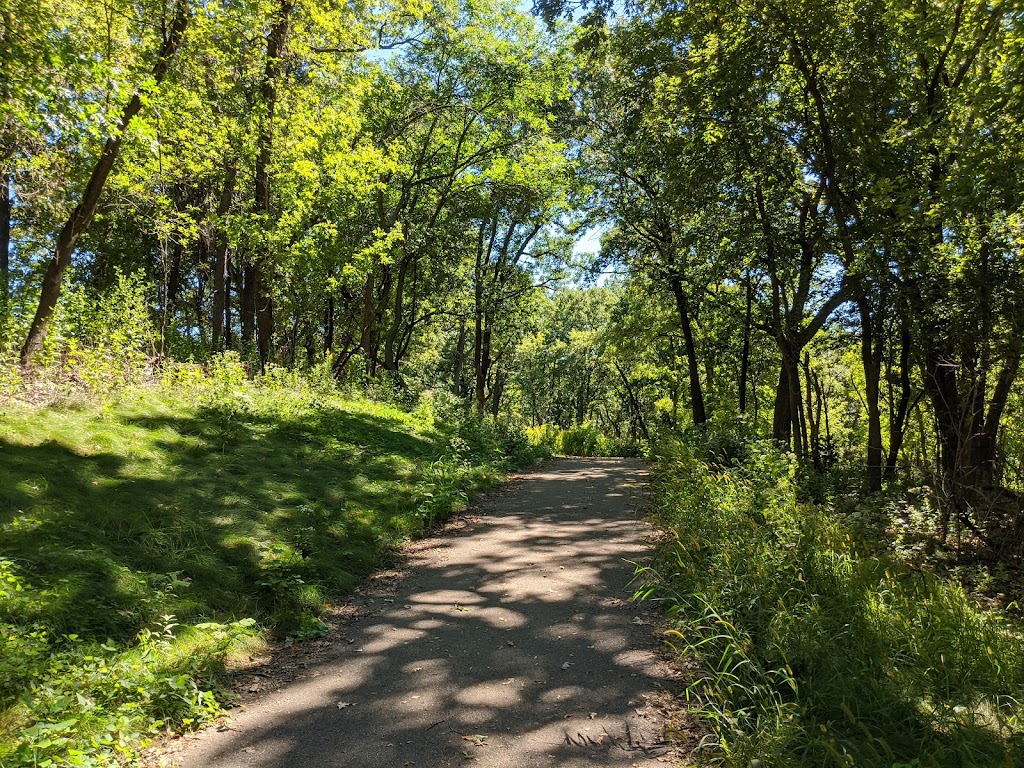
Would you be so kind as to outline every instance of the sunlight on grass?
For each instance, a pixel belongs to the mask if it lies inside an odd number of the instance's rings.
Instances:
[[[219,711],[216,677],[227,657],[266,633],[303,639],[323,632],[323,604],[351,589],[393,547],[464,504],[468,491],[499,478],[494,440],[482,432],[453,444],[454,427],[437,425],[429,413],[412,415],[387,405],[256,383],[225,390],[199,380],[207,388],[184,393],[167,387],[128,394],[118,403],[40,408],[7,402],[0,425],[0,682],[0,765],[31,765],[47,756],[86,754],[101,760],[130,754],[141,737],[166,723],[187,728]]]
[[[962,588],[862,546],[856,528],[828,508],[797,502],[794,463],[770,444],[749,441],[724,460],[708,448],[717,439],[714,432],[663,448],[658,471],[657,515],[674,536],[666,540],[641,592],[664,602],[675,627],[669,634],[671,644],[700,661],[702,674],[686,692],[711,732],[703,743],[716,746],[721,763],[729,768],[822,766],[879,768],[1012,766],[1024,762],[1024,652],[1020,627],[996,612],[981,609]]]

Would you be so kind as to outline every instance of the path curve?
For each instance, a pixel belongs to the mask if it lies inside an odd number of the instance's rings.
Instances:
[[[575,768],[585,766],[665,766],[664,723],[647,699],[666,685],[648,612],[629,601],[633,564],[645,558],[650,530],[636,512],[647,472],[638,461],[617,459],[561,459],[523,476],[478,508],[467,527],[413,548],[409,555],[410,576],[400,582],[392,597],[372,601],[365,614],[332,635],[328,651],[308,665],[301,678],[233,713],[225,725],[180,740],[164,760],[182,768],[300,767],[399,768],[469,765],[485,768]]]

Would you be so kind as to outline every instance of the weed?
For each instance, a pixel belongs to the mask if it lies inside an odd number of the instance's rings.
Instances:
[[[586,424],[578,426],[562,429],[552,425],[543,425],[525,429],[530,442],[542,450],[569,456],[597,456],[602,457],[625,456],[639,456],[644,454],[644,446],[634,441],[608,436],[592,425]]]
[[[1019,628],[980,608],[958,587],[886,555],[870,542],[861,543],[845,521],[825,507],[798,502],[795,463],[768,444],[704,434],[663,449],[658,462],[657,514],[674,535],[645,577],[641,594],[663,601],[676,626],[669,639],[679,650],[699,658],[707,674],[691,686],[687,695],[711,727],[717,746],[711,759],[728,766],[878,766],[1009,766],[1024,762],[1024,655]]]

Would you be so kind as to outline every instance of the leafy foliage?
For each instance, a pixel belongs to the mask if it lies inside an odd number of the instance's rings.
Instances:
[[[391,545],[440,521],[504,467],[554,454],[647,454],[661,439],[689,441],[664,461],[663,515],[682,535],[660,585],[698,619],[690,647],[714,664],[702,696],[727,760],[910,765],[1019,760],[1019,662],[996,613],[982,614],[953,583],[986,590],[1009,613],[1024,595],[1024,429],[1019,375],[1024,357],[1022,4],[891,0],[537,1],[536,18],[511,0],[193,2],[8,0],[0,12],[0,433],[2,688],[5,732],[29,728],[0,761],[113,761],[156,721],[185,726],[216,711],[212,671],[255,631],[236,622],[255,617],[263,630],[298,639],[323,633],[325,601],[351,587]],[[89,693],[76,705],[61,678]],[[194,667],[178,651],[200,645]]]

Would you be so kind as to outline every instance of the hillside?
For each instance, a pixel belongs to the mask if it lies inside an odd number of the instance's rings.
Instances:
[[[111,402],[74,400],[41,407],[13,402],[4,405],[0,431],[0,536],[5,544],[0,566],[0,693],[3,764],[25,764],[68,747],[99,751],[128,749],[135,738],[168,721],[186,727],[217,712],[214,674],[230,653],[274,638],[314,637],[326,628],[319,616],[328,602],[346,593],[395,546],[462,506],[473,489],[495,481],[507,458],[497,434],[459,419],[440,420],[425,406],[414,412],[314,388],[294,375],[248,381],[229,356],[207,375],[183,365],[162,380]],[[14,735],[37,717],[52,725]]]

